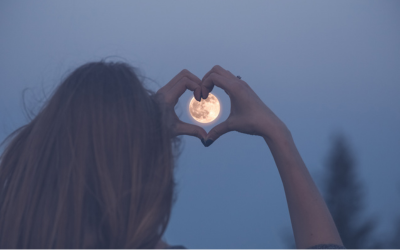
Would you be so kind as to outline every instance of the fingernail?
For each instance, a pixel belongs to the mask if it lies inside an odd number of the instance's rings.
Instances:
[[[211,145],[214,141],[210,139],[209,139],[205,142],[204,146],[207,147]]]
[[[204,139],[201,139],[201,143],[202,142],[205,147],[206,145]]]

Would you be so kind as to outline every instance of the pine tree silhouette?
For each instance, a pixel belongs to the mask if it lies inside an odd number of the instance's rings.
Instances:
[[[400,249],[400,216],[393,222],[395,222],[394,227],[394,232],[392,238],[389,242],[390,243],[386,245],[385,248],[398,249]],[[398,190],[400,191],[400,189]],[[400,194],[400,192],[398,193]]]
[[[398,249],[400,249],[400,218],[399,218],[395,221],[397,222],[395,226],[396,227],[395,230],[394,236],[391,242],[390,241],[390,245],[387,246],[387,248]]]
[[[364,195],[363,188],[357,176],[354,158],[349,148],[347,141],[343,135],[339,134],[334,136],[333,145],[327,163],[327,169],[325,181],[325,190],[324,194],[325,200],[334,220],[345,247],[354,249],[363,248],[380,248],[380,244],[372,236],[372,231],[376,225],[377,221],[371,218],[366,218],[363,214],[364,206]]]

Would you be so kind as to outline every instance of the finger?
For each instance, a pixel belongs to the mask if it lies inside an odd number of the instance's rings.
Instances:
[[[201,84],[201,80],[196,76],[189,71],[190,70],[184,69],[179,73],[166,84],[162,89],[166,91],[170,90],[170,89],[184,77],[186,77],[197,83],[197,84]]]
[[[229,94],[231,91],[232,85],[229,84],[229,79],[225,77],[215,73],[212,73],[202,82],[201,87],[201,94],[203,99],[206,99],[213,88],[214,86],[215,85],[221,88],[227,92]]]
[[[201,100],[201,94],[202,96],[201,91],[201,86],[198,88],[196,88],[193,94],[194,94],[194,98],[198,101],[200,102]]]
[[[212,69],[203,76],[202,80],[206,79],[211,73],[216,73],[223,76],[230,78],[233,76],[234,78],[235,76],[233,74],[223,68],[219,65],[215,65]]]
[[[207,135],[206,131],[202,128],[198,126],[180,121],[176,126],[176,134],[179,135],[187,135],[194,136],[198,138],[203,141],[204,141]]]
[[[237,76],[236,76],[229,71],[228,69],[227,71],[230,75],[230,77],[235,78],[237,78]]]
[[[174,103],[176,103],[181,95],[188,89],[194,92],[196,100],[200,100],[201,88],[201,86],[192,80],[188,78],[185,76],[178,81],[166,94],[168,96],[172,99]]]
[[[207,147],[209,146],[222,135],[231,131],[233,130],[228,127],[228,121],[225,121],[217,125],[210,130],[208,134],[204,145]]]

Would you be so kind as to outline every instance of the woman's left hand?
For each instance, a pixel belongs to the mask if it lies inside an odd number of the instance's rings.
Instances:
[[[201,80],[196,76],[189,71],[185,69],[178,74],[170,81],[164,86],[158,90],[155,96],[155,100],[159,105],[163,113],[166,122],[168,127],[172,133],[173,136],[184,135],[189,135],[197,137],[201,140],[204,140],[207,136],[206,131],[202,128],[198,126],[186,123],[180,120],[176,114],[174,109],[181,95],[188,89],[194,92],[195,99],[200,102],[201,98]]]

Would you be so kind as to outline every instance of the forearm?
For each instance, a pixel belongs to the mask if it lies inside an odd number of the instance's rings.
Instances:
[[[319,192],[306,167],[296,147],[289,131],[285,128],[285,132],[279,133],[274,139],[264,136],[273,156],[282,180],[286,196],[293,230],[297,248],[307,248],[319,244],[332,244],[343,245],[333,220],[324,200]]]

